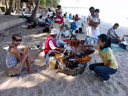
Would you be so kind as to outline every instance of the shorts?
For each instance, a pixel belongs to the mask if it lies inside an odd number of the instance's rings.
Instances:
[[[23,62],[21,62],[17,63],[14,67],[8,69],[8,75],[10,76],[20,74],[23,68],[23,64],[24,66]]]

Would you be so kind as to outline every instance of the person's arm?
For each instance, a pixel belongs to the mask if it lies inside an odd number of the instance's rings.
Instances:
[[[126,37],[128,37],[128,35],[124,35],[122,39],[122,41],[126,41],[123,39]]]
[[[56,49],[56,47],[54,45],[52,40],[49,40],[49,45],[52,50]]]
[[[88,16],[87,21],[88,25],[90,25],[90,20]]]
[[[111,66],[112,62],[112,60],[106,60],[108,61],[106,65],[104,66],[109,66],[107,67]]]
[[[49,44],[50,48],[53,50],[60,50],[60,48],[54,46],[52,39],[51,41],[50,39]]]
[[[19,51],[16,47],[14,47],[10,49],[10,52],[15,55],[19,63],[20,62],[23,60],[23,59],[28,50],[28,48],[25,48],[23,52],[22,51],[22,56]]]
[[[112,35],[112,37],[120,41],[121,43],[122,40],[120,38],[119,39],[117,35]]]
[[[90,25],[97,27],[100,23],[100,19],[99,22],[96,22],[90,21]]]
[[[49,43],[50,48],[53,50],[55,51],[53,52],[59,53],[59,51],[63,51],[65,49],[61,48],[55,47],[52,40],[50,40]]]
[[[120,37],[115,33],[115,35],[118,39]]]
[[[109,50],[109,52],[108,50],[106,54],[107,64],[104,65],[109,67],[110,65],[111,67],[112,61],[112,51]]]
[[[89,25],[97,27],[100,23],[100,22],[101,21],[97,22],[90,21],[89,16],[87,19],[88,26]]]
[[[120,38],[118,38],[117,34],[114,32],[116,31],[114,31],[111,29],[110,28],[109,32],[112,37],[120,41],[121,43],[122,39],[121,41]]]
[[[80,46],[87,47],[93,47],[93,45],[89,44],[85,44]]]

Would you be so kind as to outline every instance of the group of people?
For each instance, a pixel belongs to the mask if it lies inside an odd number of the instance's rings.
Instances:
[[[88,34],[87,33],[89,40],[82,46],[85,47],[93,47],[97,50],[98,50],[102,61],[100,64],[100,62],[92,64],[89,65],[89,69],[92,70],[106,81],[109,80],[111,74],[115,74],[117,72],[118,68],[118,64],[114,55],[111,48],[111,43],[114,43],[119,44],[119,42],[124,41],[124,37],[128,37],[128,35],[125,35],[121,40],[119,37],[115,32],[115,29],[117,29],[119,25],[118,23],[114,24],[114,26],[113,27],[109,29],[107,34],[99,34],[99,26],[100,22],[99,15],[100,10],[98,9],[94,9],[94,7],[90,7],[89,12],[90,10],[90,16],[88,16],[87,21],[89,29]],[[22,51],[20,52],[17,47],[18,46],[19,46],[22,40],[21,36],[17,34],[16,34],[12,36],[12,45],[9,47],[6,58],[6,63],[8,70],[8,75],[10,76],[14,76],[20,74],[22,70],[24,64],[26,63],[28,68],[28,72],[30,73],[32,72],[36,72],[36,70],[32,70],[31,66],[30,66],[33,62],[28,52],[29,48],[27,47]],[[59,32],[59,29],[55,28],[53,28],[50,33],[50,34],[47,38],[45,43],[44,54],[45,52],[46,63],[48,66],[49,58],[50,56],[54,56],[56,52],[57,53],[58,53],[63,50],[57,42],[57,41],[56,37]],[[52,16],[55,20],[55,23],[59,23],[61,28],[63,23],[63,19],[61,15],[62,14],[62,10],[59,5],[57,10],[55,14],[54,15],[56,14],[55,18]],[[77,17],[74,19],[78,19],[78,15]],[[47,21],[49,21],[48,19]],[[92,43],[93,41],[93,45]],[[71,14],[70,15],[71,17]]]

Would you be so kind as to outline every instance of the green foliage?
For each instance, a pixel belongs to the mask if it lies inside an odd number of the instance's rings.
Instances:
[[[43,8],[45,7],[46,1],[47,0],[41,0],[41,3],[40,3]]]
[[[41,6],[44,7],[55,7],[59,4],[60,0],[41,0]]]
[[[58,5],[61,0],[53,0],[53,7],[56,7]]]

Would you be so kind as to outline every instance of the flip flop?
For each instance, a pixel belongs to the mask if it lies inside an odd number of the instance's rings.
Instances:
[[[18,77],[22,74],[16,74],[15,75],[11,75],[8,77]]]

